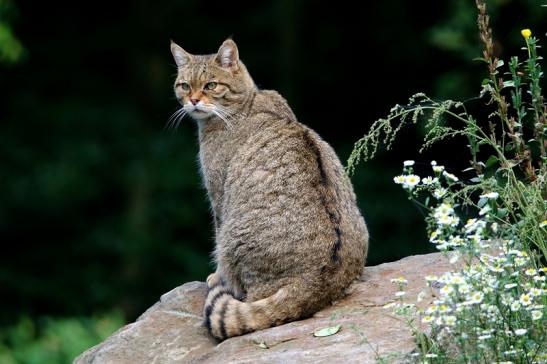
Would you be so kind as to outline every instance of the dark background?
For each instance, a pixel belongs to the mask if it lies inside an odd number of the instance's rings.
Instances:
[[[198,176],[196,127],[187,119],[173,135],[163,130],[169,116],[178,108],[171,89],[176,71],[169,49],[170,38],[191,53],[214,53],[228,35],[237,42],[241,56],[260,88],[278,90],[289,102],[300,121],[312,127],[335,148],[344,164],[353,146],[375,119],[385,116],[395,103],[403,104],[414,92],[423,91],[435,98],[470,99],[477,96],[485,71],[483,65],[471,59],[480,56],[480,43],[476,30],[474,0],[420,1],[393,0],[360,3],[280,0],[231,2],[177,1],[125,1],[57,2],[0,0],[0,24],[9,25],[24,48],[20,56],[0,62],[0,298],[0,328],[20,327],[23,319],[34,332],[21,342],[29,344],[43,333],[46,321],[75,317],[80,320],[115,311],[119,320],[132,320],[165,292],[187,281],[204,279],[213,269],[208,255],[214,245],[206,196]],[[448,142],[420,156],[417,152],[422,130],[418,127],[405,129],[394,149],[361,166],[352,180],[371,233],[369,266],[432,250],[425,238],[423,215],[392,182],[406,159],[417,159],[417,168],[427,174],[430,159],[435,159],[457,174],[468,161],[463,141]],[[538,1],[488,1],[500,56],[523,55],[520,28],[531,28],[541,39],[545,29],[539,30],[546,13]],[[0,334],[0,358],[18,345],[11,334]]]

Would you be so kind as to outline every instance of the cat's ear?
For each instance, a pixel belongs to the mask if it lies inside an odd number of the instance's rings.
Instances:
[[[176,63],[179,68],[183,67],[191,60],[192,56],[188,53],[181,47],[172,41],[171,42],[171,51],[173,56]]]
[[[236,43],[231,39],[226,39],[220,47],[217,54],[215,59],[222,67],[230,69],[232,71],[238,70],[238,63],[239,59],[238,50]]]

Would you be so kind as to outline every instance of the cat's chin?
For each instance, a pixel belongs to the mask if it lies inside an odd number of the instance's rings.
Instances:
[[[191,111],[189,114],[191,117],[197,120],[206,120],[212,117],[213,115],[211,113],[195,109],[196,110]]]

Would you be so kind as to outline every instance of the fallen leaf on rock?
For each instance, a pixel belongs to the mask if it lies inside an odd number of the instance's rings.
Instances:
[[[323,328],[315,331],[313,334],[316,337],[324,337],[333,335],[340,331],[341,326],[339,323],[339,325]]]

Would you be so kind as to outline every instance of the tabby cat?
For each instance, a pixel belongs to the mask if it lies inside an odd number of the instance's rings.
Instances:
[[[204,184],[207,190],[214,220],[216,245],[214,257],[218,269],[207,278],[208,292],[204,308],[205,324],[211,335],[220,340],[310,316],[343,295],[346,287],[361,275],[366,257],[368,242],[367,228],[357,206],[352,186],[332,148],[311,129],[298,122],[287,102],[277,92],[258,89],[239,56],[235,42],[228,38],[213,55],[191,55],[173,42],[170,46],[178,68],[175,84],[175,94],[182,107],[175,115],[178,122],[186,113],[196,120],[199,132],[199,157]]]

